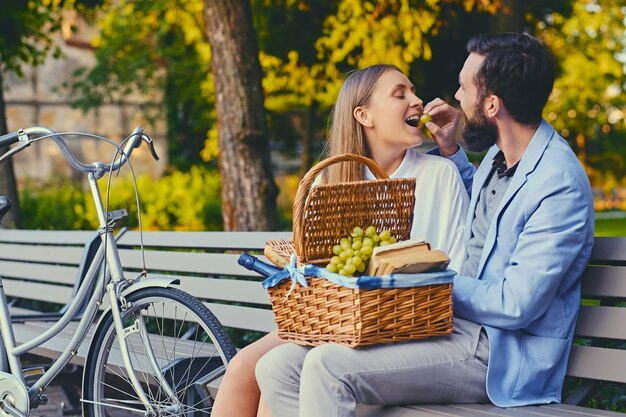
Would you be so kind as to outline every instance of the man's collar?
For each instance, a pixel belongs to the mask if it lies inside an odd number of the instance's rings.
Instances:
[[[492,167],[496,168],[496,173],[498,178],[511,177],[513,176],[519,164],[519,160],[516,164],[509,168],[507,166],[503,152],[501,150],[493,157]]]

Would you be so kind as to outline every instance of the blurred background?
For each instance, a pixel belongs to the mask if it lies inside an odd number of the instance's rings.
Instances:
[[[573,147],[593,186],[596,211],[596,235],[626,235],[626,57],[625,6],[622,0],[553,0],[383,0],[204,0],[9,0],[0,17],[0,130],[9,131],[38,124],[60,132],[84,131],[102,134],[119,142],[140,123],[156,143],[161,159],[157,164],[142,147],[133,160],[138,182],[144,227],[157,230],[291,230],[291,207],[300,176],[318,160],[326,135],[329,112],[347,70],[377,63],[393,63],[406,73],[425,102],[439,96],[454,105],[459,71],[466,57],[465,43],[475,33],[498,31],[527,32],[541,39],[556,57],[559,65],[556,84],[543,115]],[[0,167],[0,192],[15,196],[19,203],[4,227],[76,229],[98,225],[82,179],[71,172],[52,143],[40,142]],[[115,148],[92,139],[69,139],[73,150],[85,161],[111,161]],[[133,182],[128,174],[114,178],[110,206],[135,213]],[[128,219],[129,227],[137,227],[136,215]],[[470,155],[477,164],[483,155]],[[435,146],[427,141],[422,150]]]

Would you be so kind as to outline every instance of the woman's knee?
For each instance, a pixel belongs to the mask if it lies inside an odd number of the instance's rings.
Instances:
[[[230,360],[225,374],[238,380],[249,379],[254,379],[255,375],[255,367],[259,357],[250,354],[244,350],[241,350]]]
[[[292,383],[299,381],[300,370],[308,349],[304,347],[290,343],[273,348],[257,361],[255,372],[257,381],[259,386],[268,385],[273,385],[274,383],[282,381]]]

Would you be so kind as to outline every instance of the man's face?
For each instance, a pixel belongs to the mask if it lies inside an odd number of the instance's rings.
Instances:
[[[462,69],[459,75],[459,82],[460,86],[455,95],[461,106],[466,124],[463,131],[463,138],[469,150],[479,152],[487,149],[495,143],[498,137],[498,133],[497,126],[485,116],[483,104],[484,102],[484,97],[479,97],[478,90],[476,85],[474,79],[483,62],[485,57],[475,53],[471,53],[466,60]]]

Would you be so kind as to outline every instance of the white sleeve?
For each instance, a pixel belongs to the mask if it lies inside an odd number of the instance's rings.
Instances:
[[[448,184],[449,194],[449,201],[441,206],[446,206],[447,212],[442,213],[442,227],[445,227],[447,239],[446,247],[450,262],[449,268],[459,273],[466,257],[465,236],[465,229],[467,214],[469,203],[469,197],[458,173],[455,172],[450,178],[450,184]]]

